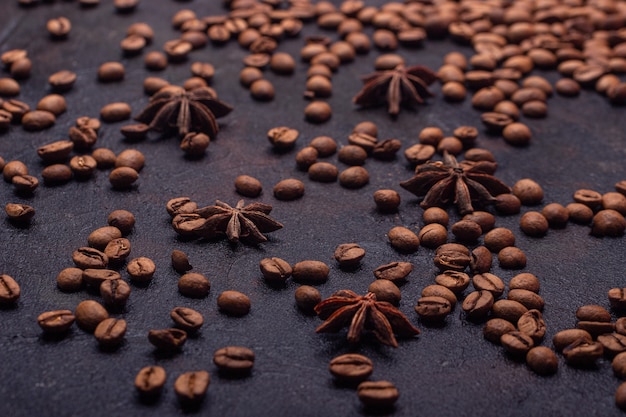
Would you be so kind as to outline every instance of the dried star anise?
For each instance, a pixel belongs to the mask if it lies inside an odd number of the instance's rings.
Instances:
[[[231,106],[217,99],[213,91],[207,87],[200,87],[189,91],[177,86],[167,86],[160,90],[151,97],[148,105],[135,119],[140,122],[148,124],[152,130],[165,131],[175,128],[181,137],[190,132],[205,133],[211,138],[215,138],[219,129],[216,119],[226,115],[233,110]]]
[[[369,292],[362,297],[350,290],[340,290],[335,293],[315,306],[315,311],[319,317],[325,320],[316,330],[316,332],[337,332],[342,328],[349,325],[347,340],[353,344],[359,341],[362,333],[366,330],[371,330],[377,340],[386,345],[396,347],[398,346],[394,333],[402,337],[409,337],[419,334],[419,330],[410,323],[406,316],[390,303],[383,301],[377,301],[375,293]]]
[[[284,226],[269,216],[273,206],[263,203],[257,202],[244,206],[244,200],[240,200],[235,207],[233,207],[221,201],[217,200],[215,205],[196,209],[195,213],[206,219],[199,228],[193,230],[198,236],[210,238],[216,237],[225,234],[231,242],[236,242],[241,239],[255,244],[264,242],[268,239],[262,233],[274,232]]]
[[[359,93],[353,98],[353,102],[358,105],[365,107],[376,106],[387,102],[388,106],[388,113],[394,116],[398,114],[400,110],[400,105],[412,106],[419,103],[424,103],[424,98],[434,96],[427,88],[437,79],[437,75],[431,70],[424,66],[418,65],[407,67],[403,65],[398,65],[394,69],[376,72],[365,76],[362,79],[365,84]]]
[[[443,158],[443,162],[437,161],[430,161],[416,167],[416,173],[411,179],[401,182],[401,186],[419,197],[425,196],[420,205],[424,208],[436,206],[444,206],[451,202],[455,203],[460,214],[466,214],[474,211],[473,202],[479,204],[487,204],[493,202],[497,195],[511,192],[511,188],[492,175],[497,167],[496,163],[488,161],[467,161],[457,162],[455,157],[445,152]]]

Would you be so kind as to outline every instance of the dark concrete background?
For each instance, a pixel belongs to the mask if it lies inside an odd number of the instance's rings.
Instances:
[[[179,373],[206,368],[213,378],[200,414],[220,416],[300,415],[305,416],[366,415],[352,389],[335,386],[327,368],[330,358],[346,352],[361,352],[375,361],[373,378],[394,381],[401,394],[393,416],[437,415],[458,416],[620,415],[612,397],[620,381],[612,375],[609,358],[598,361],[597,369],[573,369],[560,358],[558,374],[541,378],[482,338],[482,325],[467,322],[458,305],[443,328],[429,328],[420,323],[413,308],[423,287],[434,282],[433,250],[422,248],[414,255],[399,255],[389,245],[385,233],[394,225],[421,226],[421,211],[415,198],[397,185],[412,174],[401,155],[393,162],[366,161],[371,183],[360,190],[347,190],[336,184],[313,183],[295,168],[294,154],[317,135],[331,135],[343,146],[354,124],[367,119],[378,123],[381,138],[395,137],[403,141],[403,149],[415,143],[422,127],[439,125],[448,135],[459,125],[480,125],[479,114],[469,103],[449,104],[442,99],[439,85],[432,87],[437,96],[415,111],[404,111],[393,121],[383,109],[357,110],[350,101],[362,85],[357,77],[372,70],[377,50],[341,68],[333,79],[332,120],[318,127],[303,121],[305,64],[299,63],[294,76],[265,75],[276,85],[276,99],[269,103],[255,103],[237,81],[245,51],[232,42],[223,47],[207,47],[192,53],[189,60],[153,74],[144,69],[142,57],[124,58],[118,45],[130,23],[145,21],[155,29],[155,40],[145,51],[160,49],[164,42],[179,35],[169,24],[174,11],[189,7],[202,16],[224,12],[220,2],[143,1],[134,14],[118,15],[108,1],[93,9],[81,9],[76,2],[58,1],[29,9],[18,8],[13,0],[0,5],[0,52],[15,48],[27,48],[34,65],[31,78],[21,83],[20,99],[34,106],[48,91],[47,76],[61,69],[71,69],[79,75],[75,87],[65,95],[69,111],[58,118],[55,127],[33,134],[14,126],[0,137],[0,155],[7,160],[21,159],[38,178],[43,167],[35,152],[38,146],[64,138],[78,116],[98,116],[100,107],[112,101],[127,101],[136,115],[148,101],[141,88],[144,77],[155,74],[179,85],[190,75],[189,64],[196,60],[211,62],[217,70],[212,87],[236,109],[221,121],[221,131],[202,160],[185,160],[175,138],[127,144],[118,132],[123,123],[103,124],[97,145],[117,151],[132,147],[144,153],[147,161],[136,187],[124,193],[110,189],[107,171],[98,171],[93,179],[54,187],[41,186],[30,199],[14,195],[11,184],[0,184],[0,203],[21,202],[33,205],[38,212],[28,229],[2,220],[0,271],[16,278],[23,291],[17,307],[0,312],[0,416],[55,416],[184,415],[175,398],[172,385]],[[535,136],[530,147],[518,149],[482,132],[476,145],[493,151],[499,163],[498,177],[511,185],[520,178],[533,178],[545,188],[545,202],[569,203],[579,187],[612,192],[614,183],[625,178],[624,113],[593,92],[584,90],[578,98],[551,97],[547,120],[527,120]],[[72,266],[71,255],[95,228],[105,225],[109,211],[126,208],[136,214],[137,223],[130,236],[133,257],[148,256],[158,265],[154,280],[146,289],[134,286],[125,313],[114,315],[129,322],[125,344],[115,352],[101,352],[93,336],[75,328],[62,340],[44,339],[35,319],[43,310],[72,309],[82,300],[100,298],[86,292],[66,294],[56,288],[55,277],[61,269]],[[398,260],[411,261],[416,267],[403,288],[400,308],[423,332],[413,340],[401,340],[398,349],[384,347],[367,338],[358,346],[348,346],[344,333],[320,336],[313,331],[321,320],[300,314],[292,296],[298,285],[290,281],[284,290],[267,287],[260,275],[257,262],[266,256],[278,256],[292,263],[309,258],[325,261],[332,267],[328,283],[318,286],[324,297],[343,287],[364,294],[378,265]],[[575,326],[575,309],[584,304],[608,305],[606,293],[611,287],[624,286],[624,239],[593,238],[587,226],[569,225],[540,239],[526,237],[518,229],[519,216],[497,217],[497,225],[511,228],[528,257],[527,271],[540,277],[548,332],[543,344],[549,346],[556,331]],[[274,205],[272,215],[286,226],[259,247],[179,240],[171,228],[164,204],[171,198],[185,195],[206,206],[218,199],[235,204],[234,178],[242,173],[260,178],[265,188],[259,200]],[[171,358],[158,358],[147,340],[148,329],[170,327],[169,311],[177,305],[201,310],[207,321],[197,337],[189,339],[182,352]],[[213,351],[227,345],[245,345],[255,350],[257,358],[252,375],[242,381],[220,378],[212,362]],[[213,283],[209,297],[200,300],[188,299],[176,292],[177,275],[169,263],[173,248],[187,252],[195,271],[205,274]],[[134,393],[133,380],[141,366],[161,364],[169,374],[165,391],[157,404],[143,405]],[[446,41],[426,41],[424,49],[399,49],[409,64],[425,64],[436,70],[446,52],[460,49],[468,55],[472,52]],[[228,318],[217,311],[216,295],[230,288],[250,295],[253,310],[244,318]],[[336,245],[355,241],[368,251],[358,271],[344,273],[331,258]],[[265,136],[266,130],[283,124],[301,131],[296,149],[285,154],[274,154]],[[374,208],[372,193],[379,188],[396,188],[404,198],[398,215],[380,215]],[[292,177],[305,181],[306,196],[295,202],[277,202],[270,190],[279,180]],[[106,85],[96,82],[97,66],[106,61],[123,61],[127,71],[125,81]],[[66,41],[51,41],[44,30],[47,19],[63,15],[70,19],[74,28]],[[281,43],[279,49],[297,55],[304,36]],[[493,272],[507,281],[519,271],[503,271],[494,263]],[[311,23],[303,34],[319,31]],[[554,72],[535,72],[556,80]],[[326,159],[345,168],[334,156]]]

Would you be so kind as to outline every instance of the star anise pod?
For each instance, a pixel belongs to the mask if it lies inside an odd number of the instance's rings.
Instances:
[[[354,343],[359,341],[362,333],[366,330],[371,330],[377,340],[386,345],[397,347],[397,342],[394,333],[402,337],[409,337],[419,334],[419,330],[412,325],[404,314],[387,301],[377,301],[375,293],[369,292],[362,297],[350,290],[340,290],[318,304],[314,308],[319,317],[325,320],[316,330],[316,332],[338,332],[341,328],[349,326],[347,338],[349,342]]]
[[[420,205],[424,208],[436,206],[444,206],[453,201],[461,215],[475,211],[472,203],[483,204],[492,203],[497,195],[511,192],[510,187],[492,175],[497,167],[496,163],[488,161],[467,161],[457,162],[456,158],[444,151],[443,162],[436,162],[430,161],[416,167],[416,173],[411,179],[401,182],[401,186],[419,197],[424,197]]]
[[[400,105],[404,105],[411,106],[424,103],[424,98],[434,96],[427,88],[437,79],[437,75],[431,70],[424,66],[418,65],[407,67],[403,65],[398,65],[394,69],[376,72],[365,76],[362,79],[365,84],[359,93],[353,98],[353,102],[358,105],[365,107],[375,106],[380,105],[386,102],[388,105],[388,113],[394,116],[398,114],[400,110]]]
[[[244,200],[240,200],[235,207],[233,207],[217,199],[215,205],[197,209],[195,213],[206,219],[200,227],[194,230],[197,235],[202,237],[213,238],[225,234],[231,242],[236,242],[241,239],[255,244],[264,242],[268,239],[262,234],[276,231],[284,226],[269,216],[273,206],[264,203],[256,202],[244,206]]]
[[[205,133],[211,138],[215,138],[219,129],[216,119],[224,116],[233,110],[231,106],[217,99],[212,89],[205,87],[200,87],[189,91],[177,86],[167,86],[160,90],[151,97],[148,105],[135,119],[140,122],[149,125],[152,130],[161,131],[167,131],[173,128],[177,129],[179,136],[183,136],[190,132]]]

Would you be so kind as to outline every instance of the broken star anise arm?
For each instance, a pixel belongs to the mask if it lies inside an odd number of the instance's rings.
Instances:
[[[405,315],[392,305],[390,303],[382,302],[378,302],[377,309],[386,317],[394,331],[394,333],[401,337],[411,337],[419,334],[420,332],[408,319]]]
[[[378,308],[370,308],[368,316],[368,324],[372,327],[372,331],[376,338],[382,343],[389,346],[398,347],[397,341],[394,335],[394,331],[390,323],[383,313],[378,310]]]

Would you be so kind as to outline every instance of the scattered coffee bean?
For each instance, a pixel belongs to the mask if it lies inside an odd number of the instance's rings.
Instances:
[[[56,278],[57,285],[60,290],[67,292],[73,292],[77,291],[81,289],[83,284],[83,271],[79,268],[65,268],[59,272]]]
[[[530,273],[522,273],[513,277],[509,282],[509,290],[522,289],[538,293],[540,288],[540,284],[538,278],[534,275]]]
[[[128,167],[119,167],[112,170],[109,175],[109,181],[114,189],[121,190],[127,189],[131,187],[138,179],[138,175],[137,171],[132,168]]]
[[[296,129],[292,129],[287,127],[276,127],[269,130],[267,134],[268,139],[273,146],[278,150],[287,150],[293,148],[298,137],[299,133]]]
[[[129,240],[125,238],[117,238],[110,241],[105,248],[103,252],[105,253],[108,258],[110,263],[116,263],[118,264],[124,261],[129,255],[131,251],[131,245]]]
[[[323,262],[314,260],[305,260],[297,263],[293,266],[292,275],[294,281],[302,283],[320,284],[326,282],[330,271],[329,267]]]
[[[479,291],[484,290],[489,291],[493,294],[494,298],[498,298],[503,294],[505,287],[504,281],[497,276],[493,274],[487,272],[482,274],[476,274],[472,279],[472,283],[475,289]]]
[[[383,279],[399,283],[403,282],[413,269],[413,265],[409,262],[391,262],[391,263],[382,265],[376,268],[373,272],[376,279]]]
[[[500,266],[504,269],[521,269],[525,267],[527,261],[525,253],[517,247],[510,246],[506,247],[498,252],[498,259]]]
[[[96,269],[102,269],[107,267],[109,261],[108,256],[104,253],[96,249],[89,247],[81,247],[73,252],[72,257],[73,261],[78,268],[85,269],[91,268]]]
[[[400,196],[398,192],[394,190],[386,189],[382,189],[374,192],[373,197],[377,208],[380,212],[385,213],[393,213],[397,211],[400,204]]]
[[[625,351],[626,351],[626,336],[622,335],[618,333],[608,333],[597,336],[597,341],[603,345],[604,351],[607,355],[613,356]]]
[[[38,324],[45,333],[54,334],[59,334],[67,332],[75,321],[75,317],[71,310],[56,310],[45,312],[39,315],[37,319]]]
[[[584,338],[580,338],[575,340],[570,344],[563,348],[562,352],[568,365],[584,367],[593,365],[604,353],[603,345],[598,342],[588,341]]]
[[[255,100],[262,101],[270,101],[274,99],[275,93],[274,87],[271,82],[265,79],[259,79],[250,83],[250,91],[251,95]]]
[[[94,335],[100,346],[110,348],[119,346],[123,341],[127,327],[126,321],[122,319],[108,318],[98,324],[94,332]]]
[[[105,83],[110,82],[114,82],[123,80],[125,75],[125,70],[124,65],[118,62],[106,62],[101,64],[97,72],[98,80]]]
[[[144,257],[138,257],[140,258],[135,258],[129,261],[126,269],[129,275],[130,279],[134,282],[145,283],[151,281],[156,269],[154,262],[150,258]]]
[[[366,151],[363,147],[355,145],[348,145],[341,148],[338,153],[338,157],[339,161],[351,166],[359,166],[364,164],[368,156]]]
[[[314,101],[307,105],[304,110],[305,118],[308,122],[318,124],[323,123],[327,121],[331,118],[332,114],[332,110],[329,104],[325,102],[319,101]]]
[[[279,200],[285,201],[289,201],[294,200],[300,198],[304,195],[304,189],[305,187],[303,182],[299,180],[290,178],[282,180],[275,185],[273,189],[273,193],[275,197]]]
[[[30,131],[37,131],[46,129],[50,127],[55,124],[56,118],[53,113],[45,110],[34,110],[28,112],[24,114],[21,120],[22,126],[25,130]]]
[[[88,268],[83,271],[83,282],[87,285],[93,288],[99,288],[101,284],[105,281],[110,280],[117,280],[121,279],[121,275],[117,271],[106,269],[96,269]]]
[[[308,172],[309,177],[312,181],[325,182],[332,182],[336,181],[339,173],[337,167],[331,163],[325,162],[316,162],[309,167]]]
[[[522,216],[520,220],[520,228],[526,235],[536,237],[541,237],[545,235],[548,231],[549,225],[548,221],[542,213],[534,211],[525,212]]]
[[[357,394],[361,402],[367,407],[390,407],[394,405],[399,396],[399,392],[394,384],[388,381],[362,381],[357,388]]]
[[[543,346],[536,346],[531,348],[526,355],[526,363],[534,372],[540,375],[551,375],[557,372],[558,368],[558,359],[553,351],[547,347]]]
[[[343,187],[352,189],[361,188],[369,183],[369,175],[368,171],[364,168],[360,166],[353,166],[346,169],[340,173],[338,177],[340,185],[344,186]]]
[[[398,305],[401,299],[401,293],[398,287],[392,281],[383,279],[379,279],[371,283],[368,287],[368,292],[371,292],[375,294],[378,301],[385,301],[390,303],[394,305]]]
[[[176,307],[170,311],[170,316],[176,325],[182,329],[187,332],[194,332],[198,330],[204,323],[204,319],[201,313],[193,309],[185,307]]]
[[[220,372],[235,376],[243,376],[250,373],[254,364],[255,356],[254,352],[248,348],[240,346],[229,346],[216,350],[213,356],[213,362],[218,368]]]
[[[236,178],[234,183],[236,192],[244,196],[253,198],[259,196],[262,191],[262,186],[261,182],[257,179],[253,177],[246,175],[241,175]]]
[[[85,300],[78,304],[74,313],[77,325],[84,330],[91,333],[95,330],[98,324],[109,317],[107,310],[99,303],[93,300]]]
[[[515,356],[526,356],[527,354],[534,345],[534,343],[531,337],[521,332],[517,331],[513,331],[505,334],[501,336],[500,342],[501,344],[507,352]]]
[[[475,291],[469,294],[468,294],[462,304],[462,309],[466,312],[468,319],[481,319],[485,317],[491,309],[494,304],[494,299],[492,293],[488,291]]]
[[[608,236],[611,237],[618,237],[623,235],[626,229],[626,220],[622,214],[615,210],[611,209],[604,209],[595,214],[592,220],[592,225],[591,234],[598,237]]]
[[[397,250],[404,253],[413,253],[417,251],[420,245],[420,242],[418,237],[414,232],[407,228],[402,226],[396,226],[390,230],[387,234],[389,240],[392,247]]]
[[[367,357],[363,355],[351,353],[348,353],[332,358],[329,364],[329,372],[339,381],[349,383],[360,383],[366,380],[373,372],[373,362]]]
[[[126,235],[131,232],[134,226],[135,222],[135,216],[130,212],[126,210],[115,210],[109,214],[107,218],[107,222],[110,226],[118,228],[121,231],[122,235]]]
[[[586,305],[578,308],[576,312],[576,318],[581,321],[590,321],[609,322],[612,320],[611,315],[605,308],[599,305]]]
[[[204,371],[194,371],[181,374],[176,380],[174,384],[174,390],[179,401],[182,405],[187,406],[196,405],[201,402],[204,398],[210,382],[210,376],[208,372]]]
[[[100,116],[103,121],[108,123],[112,123],[121,121],[130,118],[132,112],[131,108],[127,103],[121,102],[113,102],[102,107],[100,111]]]
[[[5,206],[5,212],[10,220],[19,223],[26,223],[30,221],[34,217],[35,213],[35,209],[29,205],[13,203],[7,203]]]
[[[251,306],[250,299],[244,294],[240,292],[232,290],[227,290],[220,294],[217,300],[219,310],[229,315],[236,316],[243,316],[249,313]]]
[[[174,352],[181,349],[187,340],[187,333],[183,330],[172,328],[166,328],[168,329],[150,330],[148,336],[149,342],[158,350],[166,352]]]
[[[120,279],[109,279],[111,280],[106,280],[101,283],[99,288],[101,297],[102,297],[105,305],[115,308],[121,308],[125,306],[130,295],[131,289],[129,285],[124,281]]]
[[[192,269],[192,267],[189,262],[188,256],[183,252],[179,250],[173,250],[171,256],[172,265],[175,270],[179,273],[184,273]]]
[[[21,291],[19,284],[15,280],[15,279],[8,275],[2,274],[0,277],[0,305],[12,305],[17,301],[20,296]]]
[[[280,284],[284,283],[292,274],[292,268],[290,264],[282,259],[275,257],[271,258],[266,258],[262,259],[259,264],[260,269],[266,281],[270,282],[268,283]]]
[[[135,387],[142,397],[152,397],[160,395],[161,392],[166,381],[166,372],[161,366],[148,366],[141,369],[136,376],[134,382]]]
[[[180,293],[185,296],[193,298],[202,298],[207,296],[210,290],[211,285],[209,280],[204,275],[197,273],[186,273],[180,277],[178,284],[178,288]]]
[[[87,239],[88,245],[94,248],[99,250],[103,250],[111,240],[123,237],[122,236],[122,232],[116,227],[112,226],[105,226],[97,229],[90,233]]]
[[[311,286],[306,285],[302,285],[296,289],[295,293],[294,293],[296,304],[300,310],[307,314],[314,314],[314,308],[321,300],[321,295],[319,291],[315,288]]]
[[[544,304],[545,304],[543,298],[536,293],[525,289],[510,289],[507,298],[511,300],[517,301],[529,309],[543,310]]]
[[[63,70],[53,74],[49,76],[48,81],[53,90],[58,92],[62,92],[69,91],[73,86],[78,76],[73,72],[67,70]]]
[[[486,322],[483,328],[483,337],[492,343],[496,344],[500,344],[501,337],[505,334],[516,330],[515,325],[509,321],[502,318],[492,318]]]

